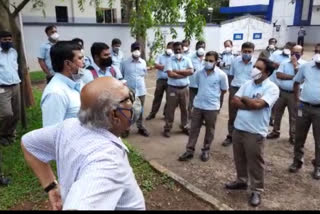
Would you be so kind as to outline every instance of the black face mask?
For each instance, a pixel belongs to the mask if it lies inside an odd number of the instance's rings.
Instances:
[[[13,47],[13,43],[11,42],[1,42],[1,47],[4,51],[8,51],[9,49]]]
[[[320,68],[320,63],[315,63],[316,66],[319,70]]]
[[[112,57],[107,57],[109,58],[99,60],[102,61],[100,63],[102,67],[110,67],[112,64]]]

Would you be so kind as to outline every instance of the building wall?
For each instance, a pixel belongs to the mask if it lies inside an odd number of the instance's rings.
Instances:
[[[280,24],[284,26],[282,27],[286,27],[283,25],[293,25],[295,10],[295,3],[293,4],[289,3],[289,1],[279,0],[275,0],[274,3],[273,12],[272,23],[273,23],[277,21],[279,22],[276,24]]]
[[[311,25],[320,25],[320,2],[319,0],[319,5],[316,6],[315,4],[313,7],[312,12]]]
[[[267,5],[269,4],[269,0],[258,0],[260,1],[254,0],[230,0],[229,3],[229,5],[230,7],[243,6],[255,5],[260,4]]]
[[[319,38],[320,32],[320,26],[305,26],[304,29],[306,30],[307,34],[305,37],[305,43],[308,44],[315,44],[320,43],[320,36]],[[298,26],[290,26],[289,28],[288,26],[287,41],[297,42],[297,40],[299,28]]]

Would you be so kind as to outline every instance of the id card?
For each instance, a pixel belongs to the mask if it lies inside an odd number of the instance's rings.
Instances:
[[[175,93],[173,92],[169,94],[171,95],[169,96],[174,97],[175,95]]]
[[[298,109],[298,117],[302,117],[303,115],[302,109]]]
[[[0,88],[0,94],[5,93],[5,89],[4,88]]]

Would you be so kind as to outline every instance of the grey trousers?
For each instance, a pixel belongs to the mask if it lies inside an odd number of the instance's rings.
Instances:
[[[193,103],[194,99],[198,92],[198,88],[191,88],[190,86],[189,91],[189,97],[188,112],[189,120],[191,120],[192,111],[193,107]]]
[[[168,85],[167,84],[167,79],[158,79],[156,83],[156,89],[154,95],[154,99],[152,104],[152,108],[150,114],[151,115],[155,116],[157,113],[161,105],[162,99],[164,94],[167,90]],[[166,104],[165,107],[166,109]]]
[[[289,115],[289,124],[290,128],[289,131],[290,137],[291,139],[295,139],[296,125],[296,118],[297,110],[295,100],[294,93],[289,93],[282,90],[280,90],[280,96],[277,101],[274,107],[275,115],[274,126],[273,131],[280,134],[281,121],[286,107],[288,107]]]
[[[187,107],[188,109],[189,93],[189,89],[188,87],[182,88],[176,88],[169,85],[168,84],[167,97],[167,104],[165,118],[166,123],[164,127],[165,132],[166,131],[170,131],[172,128],[174,117],[176,107],[180,106],[181,116],[181,127],[187,128],[188,116],[188,112]]]
[[[191,125],[188,143],[185,150],[193,152],[195,149],[195,145],[196,145],[202,124],[203,120],[205,121],[206,132],[205,135],[203,147],[202,151],[206,150],[210,150],[210,147],[214,138],[214,134],[216,121],[219,110],[205,110],[197,108],[193,108],[191,120]]]
[[[143,96],[139,96],[139,98],[141,102],[142,110],[136,123],[138,129],[140,129],[144,128],[143,125],[143,119],[144,107],[145,99],[145,95]]]
[[[232,99],[235,95],[239,89],[238,87],[230,87],[229,94],[229,112],[228,129],[228,136],[230,136],[231,138],[234,128],[234,122],[236,118],[237,113],[237,109],[231,105],[231,101]]]
[[[296,140],[294,148],[294,161],[298,163],[303,163],[304,147],[305,142],[311,125],[312,124],[314,140],[315,142],[315,166],[320,167],[320,107],[313,107],[303,104],[303,107],[298,109],[298,112],[296,126],[296,136],[295,140]]]
[[[264,149],[264,144],[265,138],[258,134],[254,134],[242,131],[235,129],[232,136],[233,144],[233,152],[237,175],[237,181],[243,183],[248,183],[248,176],[250,180],[250,187],[251,191],[257,191],[261,192],[264,188],[264,164],[265,164],[263,155]]]
[[[14,86],[8,87],[0,87],[0,137],[7,138],[11,138],[15,137],[15,133],[16,127],[20,117],[20,88],[19,84]]]

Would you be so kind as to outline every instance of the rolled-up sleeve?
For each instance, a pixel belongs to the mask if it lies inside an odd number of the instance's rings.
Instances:
[[[58,126],[50,126],[45,128],[44,128],[33,131],[23,135],[22,139],[22,143],[26,150],[42,162],[47,163],[52,160],[56,159],[55,147],[56,149],[55,142],[55,137],[57,132]]]
[[[279,95],[280,91],[278,87],[274,86],[275,87],[270,87],[262,97],[261,99],[265,101],[267,103],[270,108],[272,108],[275,103],[279,97]]]
[[[301,83],[303,82],[305,77],[304,76],[304,66],[302,65],[299,70],[295,76],[293,80],[295,81],[293,82]]]
[[[229,89],[228,78],[226,74],[224,73],[219,74],[221,75],[221,77],[220,86],[221,90],[225,91]]]
[[[40,48],[40,50],[38,58],[41,59],[45,59],[46,57],[46,49],[45,45],[41,45]]]

